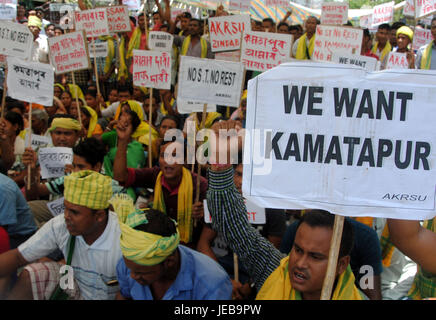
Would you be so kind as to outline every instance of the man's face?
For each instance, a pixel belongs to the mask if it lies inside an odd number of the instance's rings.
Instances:
[[[150,99],[148,98],[146,98],[144,102],[144,111],[148,116],[150,104]],[[158,105],[155,98],[152,98],[152,110],[153,114],[158,108]]]
[[[36,11],[36,16],[40,19],[42,20],[44,18],[44,14],[43,11],[39,10]]]
[[[17,16],[24,16],[25,14],[25,7],[21,5],[18,5],[17,8]]]
[[[164,138],[167,131],[171,129],[176,129],[177,127],[176,122],[170,119],[166,119],[162,121],[159,128],[159,134],[161,138]]]
[[[138,25],[140,29],[140,30],[144,31],[145,29],[145,19],[144,15],[143,15],[139,17],[138,20]]]
[[[101,164],[99,163],[98,163],[94,166],[87,162],[86,159],[80,156],[74,154],[73,157],[73,164],[72,162],[73,168],[73,172],[76,172],[84,170],[90,170],[94,171],[99,172],[101,168]]]
[[[332,229],[324,227],[312,227],[305,223],[302,223],[297,230],[293,246],[289,256],[289,274],[292,287],[301,292],[304,299],[319,299],[323,285],[323,283],[327,268],[330,245],[330,241],[332,236]]]
[[[380,44],[384,45],[388,41],[389,33],[387,29],[379,29],[376,33],[376,38],[379,43]]]
[[[34,26],[28,26],[29,30],[30,30],[34,37],[34,39],[37,39],[39,35],[40,31],[40,29],[38,27]]]
[[[192,20],[189,23],[189,33],[191,36],[195,36],[200,35],[201,30],[200,29],[200,25],[198,21]]]
[[[54,28],[56,28],[52,25],[51,24],[48,28],[47,26],[46,33],[48,37],[54,37],[55,35],[55,33]]]
[[[57,128],[51,132],[52,141],[54,146],[57,147],[66,147],[73,148],[75,145],[79,136],[78,132],[71,129]]]
[[[114,103],[114,102],[118,101],[118,91],[116,90],[111,90],[108,96],[108,99],[110,103]]]
[[[62,30],[60,29],[55,29],[54,32],[55,36],[59,36],[62,35]]]
[[[398,46],[397,45],[397,40],[396,33],[397,29],[392,29],[389,34],[389,41],[392,47]]]
[[[236,189],[240,192],[238,193],[242,194],[242,187],[243,169],[243,165],[239,163],[234,171],[234,182]]]
[[[181,29],[184,31],[189,29],[190,18],[188,18],[182,17],[180,21]]]
[[[284,25],[282,25],[278,28],[277,33],[288,34],[289,34],[288,26]]]
[[[125,101],[130,100],[131,96],[129,91],[120,91],[118,97],[119,95],[119,99],[120,103],[127,102]]]
[[[167,144],[161,148],[159,158],[159,166],[165,179],[170,180],[177,180],[182,176],[183,164],[182,158],[183,154],[179,155],[176,155],[175,151],[172,147],[168,147],[172,144]],[[169,164],[165,159],[166,152],[173,152],[173,154],[168,154],[167,157],[173,160],[174,164]],[[176,156],[181,158],[176,158]],[[168,151],[165,150],[168,149]]]
[[[85,100],[87,105],[88,106],[92,108],[96,108],[97,106],[97,99],[90,94],[86,94],[85,96]]]
[[[71,95],[65,92],[63,93],[62,93],[61,97],[61,101],[66,108],[69,108],[71,106],[72,100]]]
[[[153,14],[153,23],[154,25],[158,25],[162,23],[161,22],[160,15],[158,13],[154,13],[156,14]]]
[[[310,34],[314,34],[316,30],[317,24],[317,20],[315,18],[311,17],[312,18],[308,18],[308,20],[306,22],[306,32]]]
[[[274,29],[274,28],[271,22],[269,21],[263,21],[262,23],[262,27],[265,32],[273,32],[271,33],[275,32]]]
[[[42,134],[42,133],[45,128],[45,123],[44,121],[39,119],[35,117],[32,117],[32,127],[33,131],[37,134]]]
[[[399,34],[397,37],[397,41],[398,49],[401,50],[407,50],[407,46],[410,44],[410,40],[409,37],[403,34]]]
[[[164,273],[165,269],[162,263],[152,266],[146,266],[140,265],[124,257],[123,258],[127,267],[130,271],[130,277],[141,285],[144,286],[148,286],[162,278]]]
[[[65,208],[64,213],[64,217],[67,229],[70,234],[74,236],[85,235],[91,234],[96,230],[97,224],[97,217],[95,213],[89,208],[71,203],[64,199],[64,204]]]

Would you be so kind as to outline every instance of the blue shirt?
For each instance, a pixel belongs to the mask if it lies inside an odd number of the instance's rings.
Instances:
[[[7,231],[10,236],[17,235],[28,235],[34,233],[37,229],[32,213],[22,193],[16,183],[8,177],[0,173],[0,226],[4,226],[7,227]]]
[[[229,277],[222,267],[216,261],[205,255],[179,244],[178,249],[180,254],[181,264],[179,272],[174,282],[165,294],[162,300],[227,300],[231,299],[232,285]],[[130,277],[130,271],[125,264],[124,260],[122,257],[117,264],[117,274],[121,295],[126,298],[137,300],[153,300],[149,286],[143,286]]]

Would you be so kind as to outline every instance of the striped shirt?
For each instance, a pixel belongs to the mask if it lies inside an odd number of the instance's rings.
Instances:
[[[248,223],[247,211],[242,196],[235,187],[233,179],[233,167],[226,170],[217,172],[209,169],[209,188],[207,192],[207,204],[212,217],[212,225],[215,230],[223,235],[225,241],[234,252],[235,252],[253,280],[257,290],[260,290],[264,282],[275,269],[279,266],[280,262],[286,255],[282,253],[277,249],[254,228]]]

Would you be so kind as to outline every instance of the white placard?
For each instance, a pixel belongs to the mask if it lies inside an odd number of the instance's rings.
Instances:
[[[282,65],[251,80],[248,86],[247,115],[246,129],[252,136],[255,128],[261,135],[261,139],[245,139],[244,158],[243,194],[260,206],[287,209],[316,208],[347,216],[366,216],[390,218],[423,220],[435,217],[436,151],[436,132],[433,128],[436,111],[434,104],[436,97],[436,72],[432,70],[387,70],[369,73],[362,69],[346,65],[302,62]],[[252,153],[262,156],[251,157]]]
[[[178,15],[183,14],[183,13],[188,11],[190,10],[179,8],[171,8],[171,20],[173,20],[174,21]]]
[[[240,50],[236,50],[234,51],[227,51],[219,52],[215,53],[215,59],[218,60],[226,61],[239,62],[240,60],[241,52]]]
[[[181,56],[181,60],[179,72],[179,84],[177,101],[179,98],[188,101],[192,101],[204,103],[211,103],[219,105],[238,107],[240,103],[240,99],[243,76],[244,69],[242,63],[221,61],[210,59],[203,59],[187,56]]]
[[[52,142],[50,138],[49,137],[33,134],[31,134],[31,148],[34,150],[39,150],[37,149],[48,147],[46,146]]]
[[[55,178],[60,177],[65,175],[65,164],[72,164],[73,158],[73,153],[72,148],[62,147],[49,147],[47,148],[40,148],[38,157],[39,161],[41,170],[41,175],[42,179]]]
[[[393,21],[394,11],[394,7],[395,3],[393,0],[392,2],[386,3],[379,5],[373,7],[373,11],[372,16],[373,18],[372,23],[372,27],[374,27],[384,23],[389,23]]]
[[[416,0],[415,3],[415,19],[419,19],[420,18],[425,17],[435,12],[436,12],[436,0]]]
[[[87,40],[83,31],[77,31],[54,37],[48,38],[49,50],[51,59],[50,60],[55,69],[56,74],[61,74],[74,71],[83,70],[90,68],[90,62],[88,56]]]
[[[33,34],[31,33],[29,28],[25,25],[8,21],[0,21],[0,54],[17,57],[25,60],[30,58],[30,56],[33,44]]]
[[[229,10],[234,11],[245,12],[250,10],[250,8],[251,0],[229,0]]]
[[[127,5],[129,10],[134,11],[140,10],[139,9],[141,5],[141,1],[139,0],[122,0],[123,5]]]
[[[64,201],[64,197],[62,197],[58,199],[47,203],[47,206],[51,214],[55,217],[59,215],[64,213],[65,208]]]
[[[329,26],[318,25],[316,29],[316,34],[314,50],[312,56],[312,60],[319,61],[331,61],[332,53],[343,54],[360,54],[363,35],[363,30],[349,27]]]
[[[76,11],[74,13],[76,30],[84,30],[88,38],[96,37],[100,36],[109,35],[108,15],[105,7],[101,8],[93,9],[92,10]]]
[[[223,16],[211,18],[209,20],[209,30],[211,46],[213,52],[228,51],[236,50],[240,49],[241,45],[242,35],[245,32],[251,31],[251,24],[249,15],[231,15],[227,16]]]
[[[290,1],[284,0],[265,0],[265,6],[270,8],[273,7],[283,7],[285,8],[289,6]]]
[[[181,114],[189,114],[195,112],[201,112],[203,111],[204,103],[185,101],[182,99],[177,99],[177,111]],[[211,103],[207,104],[206,112],[216,112],[216,104],[209,104]]]
[[[424,29],[417,26],[415,29],[413,37],[413,42],[412,47],[414,50],[418,50],[421,47],[427,44],[431,41],[433,40],[432,37],[431,30],[427,29]]]
[[[164,52],[169,52],[172,50],[173,46],[173,35],[169,33],[160,31],[150,31],[149,34],[149,46],[150,50],[152,50]]]
[[[247,70],[261,71],[265,71],[273,68],[281,63],[288,62],[290,58],[293,41],[292,35],[274,33],[256,32],[245,32],[243,38],[241,59]]]
[[[244,201],[247,211],[248,222],[251,224],[265,224],[266,222],[266,217],[265,208],[263,208],[257,205],[251,201],[246,199],[244,199]],[[204,222],[207,223],[212,223],[212,218],[207,206],[207,199],[203,200],[204,214]]]
[[[171,57],[169,53],[156,51],[144,50],[133,50],[133,82],[135,86],[160,89],[165,89],[169,90],[171,86]]]
[[[415,9],[414,0],[406,0],[406,2],[403,8],[403,15],[411,17],[415,17]]]
[[[372,13],[371,15],[367,15],[361,16],[359,20],[359,24],[361,28],[366,28],[371,29],[372,27]]]
[[[108,54],[108,45],[107,41],[103,42],[95,42],[94,40],[95,48],[95,57],[106,57]],[[94,50],[92,42],[89,42],[88,44],[89,52],[89,56],[90,58],[94,58]]]
[[[109,33],[126,32],[130,32],[131,28],[128,7],[129,6],[111,6],[107,7],[108,22],[109,28]]]
[[[8,91],[8,95],[15,99],[25,101],[32,103],[37,103],[46,106],[53,106],[53,94],[54,74],[52,65],[35,62],[27,62],[15,57],[7,56],[8,70],[7,83]]]
[[[363,68],[368,71],[375,71],[377,67],[377,62],[379,61],[375,58],[361,55],[344,55],[333,53],[331,62],[342,64],[358,66]]]
[[[15,4],[0,4],[0,20],[15,20],[17,12],[17,5]]]
[[[347,23],[348,19],[348,12],[349,6],[347,2],[328,2],[322,4],[321,11],[321,24],[328,25],[342,25]]]
[[[390,52],[388,58],[386,69],[407,69],[409,68],[409,64],[408,62],[406,53]]]

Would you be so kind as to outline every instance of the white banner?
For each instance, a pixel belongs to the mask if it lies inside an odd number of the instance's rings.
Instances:
[[[48,38],[49,50],[51,59],[50,60],[55,69],[56,74],[61,74],[74,71],[83,70],[90,68],[90,62],[88,56],[87,40],[83,31],[74,32],[65,34],[55,37]]]
[[[44,136],[33,134],[31,134],[31,148],[34,150],[38,150],[39,148],[43,148],[47,147],[48,144],[52,143],[51,138]]]
[[[60,147],[50,147],[46,148],[40,148],[38,158],[40,165],[41,171],[41,175],[42,179],[54,178],[64,176],[65,174],[64,170],[66,164],[72,164],[73,158],[73,153],[72,148]]]
[[[76,11],[74,12],[75,22],[75,26],[76,30],[84,30],[88,38],[96,37],[100,36],[109,35],[108,15],[105,7],[101,8],[93,9],[92,10]]]
[[[149,34],[149,46],[150,50],[152,50],[164,52],[169,52],[172,50],[173,46],[173,35],[166,32],[156,31],[150,31]]]
[[[421,47],[427,44],[431,41],[433,40],[432,37],[431,30],[422,28],[417,26],[415,29],[413,37],[413,42],[412,47],[414,50],[418,50]]]
[[[142,2],[139,0],[122,0],[123,5],[127,5],[129,10],[130,10],[134,11],[139,10],[140,7]]]
[[[291,35],[274,33],[256,32],[246,32],[243,37],[242,48],[242,53],[241,60],[244,64],[247,70],[264,71],[271,69],[280,64],[289,61],[291,53],[291,49],[293,44],[293,38]]]
[[[342,64],[358,66],[363,68],[368,71],[375,71],[377,68],[377,64],[378,60],[376,58],[359,55],[344,55],[333,53],[331,62]]]
[[[316,34],[314,50],[312,56],[312,60],[319,61],[331,61],[332,53],[341,54],[360,54],[363,35],[363,30],[349,27],[329,26],[318,25],[316,29]]]
[[[228,106],[239,107],[243,76],[244,69],[242,63],[221,61],[210,59],[203,59],[187,56],[181,56],[181,60],[179,72],[179,83],[177,100],[180,98],[186,101],[192,101],[204,103],[210,103]]]
[[[251,0],[229,0],[229,9],[230,11],[234,11],[245,12],[250,10],[250,8]]]
[[[415,3],[415,19],[419,19],[420,18],[425,17],[435,12],[436,12],[436,0],[416,0]]]
[[[95,57],[106,57],[108,54],[108,44],[105,40],[105,42],[95,42],[94,40],[95,50]],[[90,58],[94,58],[94,48],[92,42],[89,42],[88,44],[89,52],[89,56]]]
[[[251,224],[265,224],[266,222],[266,217],[265,208],[260,207],[250,200],[244,199],[244,201],[247,211],[248,222]],[[207,199],[203,200],[204,214],[204,222],[207,223],[212,223],[212,218],[207,206]]]
[[[241,45],[242,35],[245,32],[251,31],[251,24],[249,15],[231,15],[227,16],[223,16],[211,18],[209,20],[209,30],[211,46],[213,52],[228,51],[236,50],[240,49]]]
[[[408,62],[406,53],[390,52],[388,58],[386,69],[407,69],[409,68],[409,64]]]
[[[109,30],[110,33],[125,32],[130,32],[131,28],[128,7],[126,6],[107,6],[107,11]]]
[[[387,70],[369,73],[360,68],[335,64],[305,63],[298,62],[282,65],[251,80],[248,87],[247,120],[244,159],[243,194],[260,206],[287,209],[316,208],[347,216],[365,216],[420,220],[429,219],[435,216],[436,153],[436,133],[434,129],[436,89],[436,72],[428,70]]]
[[[373,18],[372,23],[372,27],[374,27],[384,23],[389,23],[393,21],[394,13],[394,7],[395,3],[393,0],[392,2],[386,3],[379,5],[373,7],[373,11],[372,16]]]
[[[0,4],[0,20],[15,20],[17,12],[17,5],[15,4]]]
[[[30,58],[30,56],[33,44],[33,34],[31,33],[29,28],[25,25],[8,21],[0,21],[0,53],[5,55],[17,57],[25,60]]]
[[[169,53],[156,51],[144,50],[133,50],[133,82],[135,86],[159,89],[165,89],[169,90],[171,86],[171,57]]]
[[[32,103],[37,103],[46,106],[53,106],[53,96],[54,74],[52,65],[41,63],[24,61],[18,58],[12,57],[7,57],[8,69],[7,83],[8,91],[8,95],[15,99],[25,101]]]
[[[328,2],[322,4],[321,11],[321,24],[326,25],[342,25],[347,23],[348,19],[348,11],[349,7],[348,3],[344,2]]]
[[[65,208],[64,203],[64,197],[62,197],[58,199],[47,203],[47,206],[51,214],[55,217],[59,215],[64,213]]]

